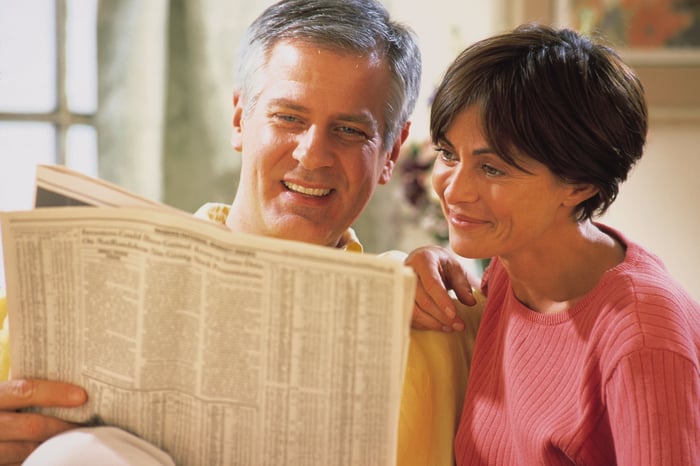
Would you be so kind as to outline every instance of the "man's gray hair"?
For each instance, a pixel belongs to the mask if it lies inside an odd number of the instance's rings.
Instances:
[[[384,150],[389,150],[412,113],[419,93],[421,73],[421,56],[414,33],[407,27],[390,19],[389,14],[382,4],[374,0],[283,0],[266,9],[248,28],[241,43],[237,57],[236,84],[245,102],[244,113],[250,112],[255,105],[260,92],[256,78],[267,62],[270,52],[279,41],[298,40],[343,53],[359,53],[365,56],[375,53],[388,63],[391,75],[390,95],[385,108]]]

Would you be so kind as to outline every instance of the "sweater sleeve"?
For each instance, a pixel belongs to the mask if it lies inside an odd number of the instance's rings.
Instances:
[[[643,466],[678,464],[700,464],[700,411],[697,404],[700,399],[700,376],[696,362],[679,353],[664,349],[650,349],[646,348],[632,353],[621,360],[605,387],[605,391],[618,465]]]

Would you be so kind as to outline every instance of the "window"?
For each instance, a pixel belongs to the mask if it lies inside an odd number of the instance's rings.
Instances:
[[[93,123],[97,106],[97,0],[0,0],[0,210],[28,209],[32,207],[35,166],[41,163],[63,164],[93,176],[97,176],[97,134]],[[4,273],[2,265],[2,251],[0,247],[0,291],[4,286]]]
[[[33,196],[34,167],[40,163],[62,164],[91,175],[97,175],[97,134],[93,123],[97,105],[97,49],[96,38],[97,0],[0,0],[0,210],[26,209],[31,207]]]

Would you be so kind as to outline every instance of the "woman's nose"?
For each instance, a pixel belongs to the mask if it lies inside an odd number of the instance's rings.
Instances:
[[[444,191],[444,197],[447,202],[451,204],[456,204],[462,202],[475,202],[479,197],[477,188],[473,178],[466,170],[461,169],[454,172],[446,181]]]

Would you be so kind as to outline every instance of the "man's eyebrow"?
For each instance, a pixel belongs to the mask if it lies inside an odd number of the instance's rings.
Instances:
[[[371,116],[373,115],[363,112],[355,114],[348,114],[344,113],[337,116],[337,120],[351,123],[355,123],[368,126],[374,129],[378,128],[378,123],[376,119]]]
[[[271,99],[268,104],[268,107],[282,107],[297,111],[304,112],[309,112],[308,108],[293,101],[288,99],[282,98],[278,98],[274,99]]]

